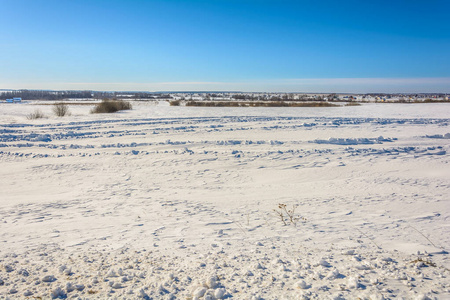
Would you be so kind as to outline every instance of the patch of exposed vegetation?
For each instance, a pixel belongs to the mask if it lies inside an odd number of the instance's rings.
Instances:
[[[53,107],[53,112],[54,112],[56,116],[61,117],[65,116],[69,114],[69,109],[67,104],[63,103],[55,103]]]
[[[416,259],[410,262],[412,264],[422,263],[422,264],[426,266],[437,267],[437,265],[436,264],[429,260],[425,260],[425,259],[419,257],[419,258]]]
[[[34,112],[27,115],[27,119],[29,120],[40,119],[45,117],[45,115],[38,109],[37,108]]]
[[[217,101],[219,102],[213,101],[187,101],[185,105],[188,106],[213,107],[336,107],[340,105],[338,105],[327,102],[299,102],[277,101],[246,101],[248,102],[240,101]]]
[[[91,113],[112,113],[123,110],[128,110],[132,109],[132,105],[129,102],[121,100],[110,100],[104,99],[104,100],[96,105],[91,111]]]
[[[449,103],[450,101],[450,100],[444,100],[432,99],[428,98],[423,101],[414,101],[414,103]]]
[[[87,294],[88,293],[90,295],[92,295],[98,293],[98,291],[92,290],[88,290]]]
[[[289,224],[296,225],[296,224],[299,220],[306,221],[306,218],[298,216],[296,212],[297,205],[291,205],[293,206],[289,209],[286,204],[284,204],[280,203],[279,205],[278,203],[278,209],[274,209],[275,214],[281,221],[285,226]]]
[[[174,101],[169,101],[170,106],[180,106],[181,102],[180,100],[172,100]]]
[[[95,105],[99,103],[98,101],[96,102],[91,102],[93,101],[87,102],[68,101],[66,102],[59,102],[57,103],[64,104],[70,106],[90,106]],[[37,103],[32,103],[29,105],[36,105],[43,106],[56,105],[53,103],[45,103],[35,102]]]

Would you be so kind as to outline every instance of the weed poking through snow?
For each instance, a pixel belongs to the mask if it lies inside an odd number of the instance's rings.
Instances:
[[[288,209],[286,204],[280,204],[282,203],[278,204],[278,209],[273,209],[276,214],[280,219],[284,225],[293,224],[291,225],[296,225],[297,222],[301,219],[305,220],[306,219],[302,217],[298,217],[295,215],[295,211],[297,207],[297,205],[292,205],[292,209]]]
[[[27,115],[27,119],[29,120],[40,119],[45,117],[43,113],[38,109],[37,108],[34,112]]]

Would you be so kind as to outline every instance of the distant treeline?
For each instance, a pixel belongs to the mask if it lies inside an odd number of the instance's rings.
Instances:
[[[302,102],[318,101],[325,102],[347,102],[360,101],[364,102],[376,97],[376,101],[388,101],[393,98],[396,102],[404,103],[408,103],[420,100],[422,102],[441,102],[448,101],[447,94],[390,94],[376,93],[356,95],[321,94],[313,95],[293,93],[279,94],[229,93],[225,94],[209,93],[190,93],[190,95],[182,94],[180,100],[194,100],[193,96],[197,98],[200,96],[203,100],[215,101],[219,99],[223,100],[248,101],[281,102],[279,101]],[[66,99],[125,99],[142,100],[170,100],[174,99],[173,94],[162,92],[155,93],[149,92],[121,91],[117,92],[95,91],[89,90],[79,91],[67,90],[63,91],[41,90],[0,90],[0,100],[9,99],[19,97],[25,100],[54,100],[58,101]]]
[[[0,92],[0,98],[4,98],[7,99],[16,97],[20,97],[24,100],[60,100],[70,98],[94,98],[91,91],[51,91],[29,90],[19,90],[15,91]]]
[[[129,98],[138,99],[172,99],[173,97],[169,94],[158,94],[140,93],[134,93],[132,94],[128,94]],[[119,96],[120,98],[120,95]]]
[[[133,93],[115,92],[82,91],[54,91],[32,90],[15,90],[13,91],[0,91],[0,99],[8,99],[16,97],[20,97],[24,100],[53,100],[76,99],[147,99],[168,99],[172,98],[170,95],[166,94]]]

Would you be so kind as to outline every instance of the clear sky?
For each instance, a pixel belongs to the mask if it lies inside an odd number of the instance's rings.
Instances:
[[[210,90],[305,92],[450,92],[450,0],[384,0],[300,1],[226,0],[193,1],[95,0],[0,0],[0,88],[118,90],[149,91]]]

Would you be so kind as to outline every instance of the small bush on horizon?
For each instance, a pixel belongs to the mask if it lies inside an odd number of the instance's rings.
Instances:
[[[68,115],[69,115],[69,109],[67,104],[60,102],[62,103],[55,103],[53,107],[53,112],[54,112],[56,116],[61,117]]]
[[[181,102],[180,100],[172,100],[174,101],[169,101],[170,106],[180,106]]]
[[[132,105],[128,102],[121,100],[115,100],[104,99],[101,103],[97,104],[91,111],[91,113],[113,113],[122,110],[128,110],[132,109]]]
[[[29,120],[40,119],[45,117],[43,113],[38,109],[37,108],[34,112],[27,115],[27,119]]]

